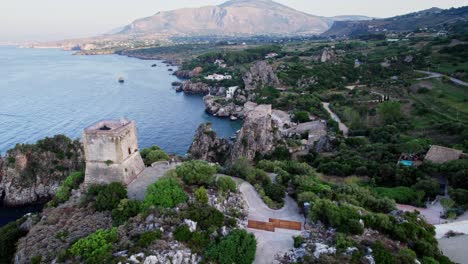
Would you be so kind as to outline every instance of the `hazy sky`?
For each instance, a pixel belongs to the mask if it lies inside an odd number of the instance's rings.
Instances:
[[[159,11],[176,9],[183,7],[195,7],[207,5],[215,5],[225,2],[224,0],[85,0],[76,1],[65,0],[0,0],[0,41],[48,40],[90,36],[100,34],[127,24],[135,19],[151,15]],[[448,8],[468,5],[468,0],[325,0],[278,0],[276,1],[301,11],[320,16],[351,15],[364,15],[376,17],[388,17],[433,7]]]

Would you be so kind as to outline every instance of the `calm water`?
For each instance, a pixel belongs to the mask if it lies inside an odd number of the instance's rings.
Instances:
[[[191,143],[195,131],[199,124],[212,121],[214,130],[222,137],[229,137],[240,127],[240,123],[212,117],[205,113],[203,103],[200,96],[176,94],[170,83],[177,80],[161,61],[147,61],[115,55],[99,56],[72,56],[70,52],[53,49],[21,49],[9,47],[0,47],[0,152],[4,153],[17,143],[33,143],[39,139],[57,134],[64,134],[73,138],[81,137],[82,129],[100,119],[118,119],[123,116],[137,121],[140,148],[158,145],[168,152],[182,155],[186,153]],[[118,84],[117,79],[121,76],[125,78],[125,84]],[[154,62],[159,66],[150,67]]]
[[[177,80],[161,61],[147,61],[115,55],[101,56],[72,56],[70,52],[51,49],[20,49],[9,47],[0,47],[0,153],[4,153],[18,143],[33,143],[42,138],[59,134],[64,134],[72,138],[81,137],[82,129],[99,120],[125,117],[136,120],[140,147],[144,148],[153,145],[158,145],[168,152],[182,155],[186,153],[192,141],[195,131],[199,124],[206,122],[212,122],[214,130],[222,137],[230,137],[240,127],[240,123],[206,115],[201,97],[175,93],[170,83]],[[30,211],[38,211],[38,206],[15,209],[0,208],[0,226],[20,217]],[[125,84],[118,84],[117,79],[121,76],[125,78]],[[151,67],[155,62],[157,67]]]

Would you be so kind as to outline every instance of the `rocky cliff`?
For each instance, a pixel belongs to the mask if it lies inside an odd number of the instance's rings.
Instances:
[[[205,106],[207,112],[214,116],[221,117],[225,117],[238,118],[242,118],[244,115],[244,111],[243,107],[235,104],[231,101],[227,101],[224,99],[219,97],[208,95],[203,98]]]
[[[223,163],[226,159],[231,147],[230,143],[227,139],[223,139],[217,138],[216,132],[213,131],[210,123],[200,124],[195,134],[194,139],[191,146],[189,150],[189,155],[194,159],[204,160],[210,162],[216,162]]]
[[[243,79],[245,86],[245,90],[252,90],[262,86],[269,86],[276,87],[279,85],[279,81],[271,65],[264,61],[258,61],[252,65],[249,71],[244,74]]]
[[[251,161],[254,160],[257,155],[264,155],[272,152],[277,144],[282,139],[276,123],[272,118],[272,109],[271,105],[259,105],[253,107],[251,111],[246,112],[246,115],[244,123],[238,135],[230,154],[230,161],[233,162],[242,157],[244,157]]]
[[[6,206],[20,206],[33,203],[45,201],[55,194],[56,190],[61,183],[72,171],[81,170],[84,165],[84,157],[80,141],[73,141],[62,135],[51,138],[47,138],[39,141],[33,145],[18,145],[14,148],[8,151],[4,161],[0,163],[0,178],[0,203]]]

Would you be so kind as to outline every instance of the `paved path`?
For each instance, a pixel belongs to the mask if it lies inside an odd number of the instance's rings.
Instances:
[[[343,132],[344,137],[348,137],[349,130],[347,126],[343,123],[342,123],[340,119],[329,107],[330,103],[322,102],[323,106],[327,112],[331,115],[332,119],[336,121],[339,125],[339,130]]]
[[[246,182],[242,182],[239,186],[239,189],[247,203],[249,207],[249,211],[248,220],[267,221],[271,218],[277,218],[285,220],[304,222],[304,217],[300,213],[299,208],[294,200],[288,196],[285,199],[285,203],[283,208],[278,210],[269,209],[265,204],[252,185]],[[250,233],[254,234],[257,240],[257,248],[255,262],[257,264],[264,264],[279,263],[275,260],[275,256],[280,253],[284,253],[293,248],[293,236],[301,235],[300,231],[287,230],[278,228],[273,232],[251,229],[247,229]]]
[[[468,241],[468,235],[459,236],[448,238],[443,238],[438,240],[439,244],[439,248],[443,253],[444,255],[448,257],[453,261],[457,263],[464,264],[468,264],[468,253],[467,249]]]
[[[160,164],[153,167],[148,167],[131,183],[129,185],[127,189],[128,191],[128,198],[138,200],[143,200],[146,193],[147,187],[163,176],[169,170],[174,169],[179,164],[173,163],[170,164]]]
[[[443,238],[447,232],[452,231],[458,232],[461,233],[468,234],[468,220],[463,220],[465,221],[459,221],[445,224],[435,225],[436,233],[436,238],[439,239]]]
[[[424,80],[428,79],[445,77],[449,78],[453,83],[467,87],[468,87],[468,83],[463,81],[446,75],[439,73],[427,71],[416,70],[416,72],[428,75],[427,77],[418,78],[415,80]]]
[[[397,204],[397,209],[404,211],[408,211],[411,212],[416,211],[420,212],[420,213],[426,221],[428,223],[433,225],[440,224],[445,220],[440,218],[441,214],[443,211],[443,209],[439,201],[434,204],[435,205],[430,205],[426,208],[420,208],[409,205]]]

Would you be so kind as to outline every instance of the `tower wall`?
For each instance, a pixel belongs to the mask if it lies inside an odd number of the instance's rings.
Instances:
[[[86,160],[85,187],[94,184],[105,184],[113,182],[120,182],[128,184],[145,168],[144,164],[138,149],[137,133],[135,121],[130,121],[123,120],[121,121],[101,121],[85,129],[83,135],[83,142]]]

